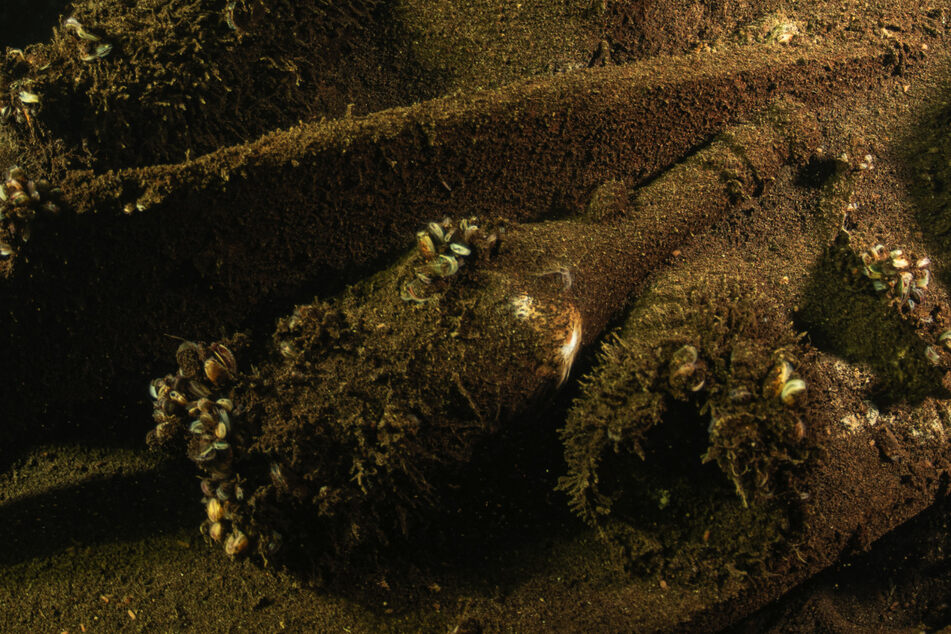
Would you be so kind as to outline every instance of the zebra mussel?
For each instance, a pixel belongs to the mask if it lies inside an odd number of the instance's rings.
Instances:
[[[401,298],[405,301],[415,303],[424,303],[430,301],[442,282],[455,275],[477,251],[488,255],[497,241],[497,233],[487,233],[476,224],[477,218],[462,219],[456,224],[448,216],[439,222],[431,222],[416,234],[416,255],[421,262],[414,269],[413,278],[404,283],[401,289]]]
[[[771,369],[763,383],[763,395],[767,398],[778,398],[785,406],[793,408],[803,404],[806,394],[806,383],[796,372],[791,362],[781,357]]]
[[[17,242],[29,241],[35,221],[40,217],[58,215],[62,206],[62,190],[54,187],[44,179],[31,180],[20,167],[14,166],[6,171],[3,182],[0,186],[0,259],[8,258],[15,253]]]
[[[863,271],[864,276],[870,279],[875,290],[889,295],[897,305],[900,311],[912,312],[923,300],[930,281],[930,259],[926,257],[915,259],[910,257],[900,249],[887,250],[883,244],[879,244],[860,254],[864,266]]]
[[[63,28],[74,35],[77,39],[80,59],[85,62],[91,62],[105,57],[109,55],[113,48],[112,44],[102,41],[101,37],[91,32],[85,27],[74,17],[70,17],[63,23]]]
[[[207,517],[201,529],[215,541],[221,542],[229,555],[238,555],[247,550],[250,540],[236,524],[244,499],[244,491],[234,468],[236,434],[234,424],[241,412],[234,404],[233,386],[238,376],[237,364],[234,355],[226,345],[220,343],[202,344],[184,340],[177,350],[176,357],[179,367],[176,373],[152,380],[149,386],[149,394],[153,401],[153,419],[157,425],[148,433],[147,440],[152,447],[165,446],[184,437],[188,456],[202,471],[201,489]]]

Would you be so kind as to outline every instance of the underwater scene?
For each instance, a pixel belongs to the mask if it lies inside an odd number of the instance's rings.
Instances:
[[[943,632],[951,625],[951,8],[927,0],[235,0],[4,0],[0,14],[0,632],[733,632]]]

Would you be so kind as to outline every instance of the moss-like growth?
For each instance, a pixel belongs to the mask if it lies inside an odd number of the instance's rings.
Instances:
[[[734,272],[698,275],[676,271],[659,279],[637,302],[623,327],[603,348],[601,362],[585,384],[582,397],[572,406],[563,435],[568,473],[559,483],[573,510],[590,523],[600,526],[608,541],[618,547],[624,565],[635,570],[650,569],[672,550],[711,549],[709,528],[717,526],[720,556],[731,565],[740,559],[762,561],[789,521],[774,498],[788,488],[783,475],[808,459],[811,435],[802,415],[807,383],[796,372],[805,372],[806,349],[775,302],[752,281]],[[740,543],[735,541],[744,525],[758,527]],[[670,566],[684,565],[685,558],[672,557]],[[721,475],[713,474],[705,463],[716,463]],[[728,495],[730,482],[737,495]]]
[[[227,375],[231,427],[216,439],[218,409],[190,424],[168,425],[168,411],[181,418],[185,409],[202,415],[199,392],[175,397],[186,403],[177,408],[157,392],[155,441],[174,442],[184,427],[197,437],[188,441],[187,453],[204,471],[208,490],[242,491],[216,503],[206,490],[209,519],[205,529],[232,554],[237,554],[228,536],[244,535],[266,560],[280,553],[327,568],[397,540],[437,511],[444,494],[486,437],[564,379],[581,336],[577,310],[560,296],[527,291],[524,282],[484,266],[497,245],[496,232],[477,228],[474,222],[431,226],[418,237],[440,233],[450,245],[464,246],[446,230],[454,225],[465,237],[466,262],[450,275],[425,283],[424,302],[407,298],[406,287],[435,261],[430,238],[404,260],[355,286],[333,300],[301,305],[279,323],[268,350],[239,357],[236,371]],[[157,384],[192,389],[187,379],[202,365],[179,355],[179,372]],[[188,344],[213,371],[216,347]]]
[[[73,14],[56,29],[49,42],[7,52],[0,67],[0,90],[3,119],[14,124],[24,148],[38,142],[51,144],[53,165],[41,166],[55,175],[63,167],[115,168],[177,161],[255,137],[267,131],[328,114],[341,114],[346,101],[339,93],[339,78],[328,75],[328,64],[342,54],[352,36],[369,23],[378,0],[299,2],[283,0],[194,0],[127,2],[119,0],[75,2]]]

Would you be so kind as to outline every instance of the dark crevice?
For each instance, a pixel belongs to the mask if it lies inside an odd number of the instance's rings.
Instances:
[[[66,14],[71,4],[70,0],[61,0],[49,2],[37,2],[33,0],[4,0],[0,9],[0,46],[14,48],[23,48],[32,43],[47,40],[52,30],[60,21],[60,17]]]

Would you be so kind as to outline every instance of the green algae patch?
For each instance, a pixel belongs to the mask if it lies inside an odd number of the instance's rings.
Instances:
[[[676,271],[661,276],[637,302],[619,332],[603,347],[600,364],[585,382],[582,396],[573,404],[562,434],[569,473],[558,483],[577,515],[600,528],[625,568],[641,573],[656,572],[695,579],[698,575],[744,574],[765,564],[779,541],[791,539],[795,497],[792,475],[809,461],[818,429],[809,429],[807,397],[809,353],[778,306],[758,285],[741,262],[734,262],[738,270]]]

